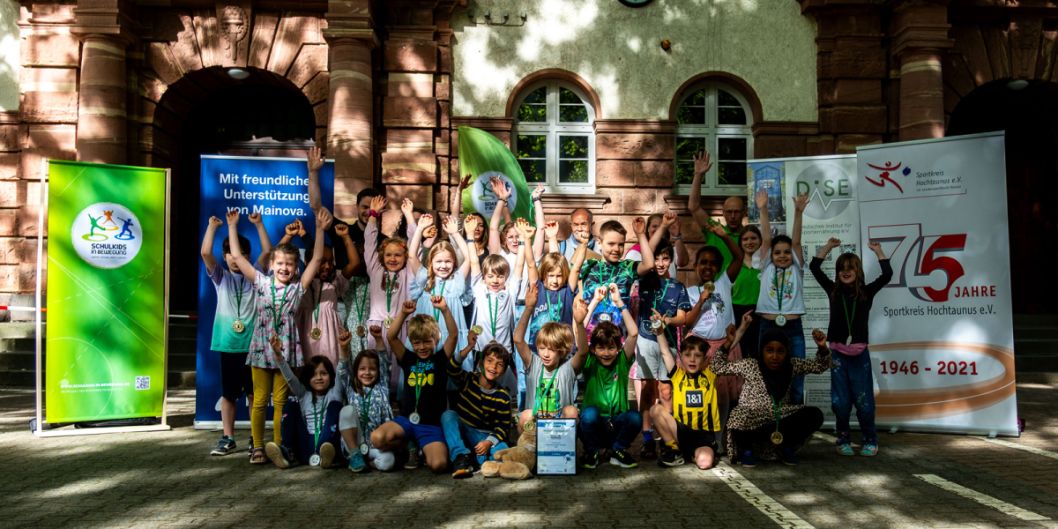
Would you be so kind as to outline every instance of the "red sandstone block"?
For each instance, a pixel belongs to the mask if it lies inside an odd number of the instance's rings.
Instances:
[[[183,74],[181,66],[177,61],[172,49],[168,43],[160,42],[151,42],[146,53],[146,61],[151,67],[157,75],[160,81],[165,85],[174,83],[180,79]],[[160,100],[160,92],[155,100]]]
[[[432,153],[382,153],[382,181],[386,184],[432,184],[437,183],[437,157]]]
[[[387,84],[386,95],[392,97],[421,97],[428,98],[434,96],[434,75],[429,73],[392,73],[388,75]]]
[[[868,80],[858,79],[838,79],[834,82],[833,93],[833,104],[838,105],[861,104],[878,104],[882,102],[882,91],[881,80],[873,79]]]
[[[401,152],[433,152],[433,130],[429,129],[396,129],[390,128],[386,130],[386,145],[385,150],[390,153]]]
[[[600,187],[631,187],[635,185],[635,167],[636,162],[621,160],[599,160],[596,164],[596,185]]]
[[[36,284],[36,265],[35,261],[32,263],[22,263],[18,265],[18,287],[20,293],[24,293],[35,292]]]
[[[25,204],[26,198],[26,192],[25,181],[15,180],[2,180],[0,183],[0,207],[5,208],[16,208],[21,207]]]
[[[886,107],[845,107],[820,109],[820,130],[826,132],[859,134],[870,133],[885,133],[887,125],[886,114]]]
[[[837,136],[836,143],[833,152],[841,154],[854,153],[859,146],[866,145],[879,144],[883,142],[883,138],[881,135],[859,134],[848,134]]]
[[[304,86],[320,72],[327,72],[328,56],[328,47],[324,44],[307,44],[302,46],[288,72],[286,76],[295,86],[300,87]]]
[[[19,162],[22,155],[16,151],[11,153],[0,154],[0,179],[6,179],[17,178],[19,175]]]
[[[393,72],[434,72],[437,68],[437,46],[435,42],[431,41],[407,39],[390,39],[384,43],[384,53],[383,64],[385,70]]]
[[[22,126],[17,123],[6,123],[0,124],[0,152],[5,152],[15,151],[19,149],[20,140],[22,135]]]
[[[18,236],[18,217],[17,210],[11,209],[0,209],[0,236]]]
[[[23,94],[21,108],[23,117],[27,123],[54,123],[59,122],[76,123],[78,111],[78,92],[28,92]]]
[[[674,138],[670,135],[640,134],[618,134],[606,133],[596,135],[596,159],[660,159],[671,160],[674,155]]]
[[[386,185],[386,195],[389,202],[395,204],[400,204],[404,198],[410,198],[416,207],[427,209],[435,209],[434,203],[434,198],[431,186],[417,185]]]
[[[310,80],[302,89],[302,91],[310,103],[314,105],[320,102],[327,100],[329,96],[330,84],[330,77],[329,73],[325,71],[321,71]]]
[[[18,264],[6,264],[4,265],[0,265],[0,291],[5,292],[15,292],[19,291],[19,281]]]
[[[383,104],[383,125],[389,127],[415,127],[434,128],[437,123],[437,103],[433,98],[411,97],[386,97]]]
[[[64,28],[37,29],[23,38],[20,45],[21,49],[21,59],[23,66],[51,66],[74,67],[78,66],[80,62],[79,49],[79,39]]]
[[[17,237],[0,237],[0,264],[17,264],[21,262],[23,255],[32,256],[35,260],[35,243],[31,252],[28,247],[25,252],[23,251],[26,239]]]

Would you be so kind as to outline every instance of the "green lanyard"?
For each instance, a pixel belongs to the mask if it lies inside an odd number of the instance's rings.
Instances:
[[[319,440],[322,428],[323,414],[317,406],[317,396],[313,394],[314,427],[315,426],[314,440],[313,453],[316,453],[319,447]]]
[[[353,302],[357,317],[357,323],[361,325],[364,321],[369,293],[368,287],[366,285],[361,289],[362,295],[358,297],[354,288]]]
[[[439,284],[439,292],[436,292],[437,288],[435,285],[435,292],[431,292],[432,295],[439,295],[443,296],[445,291],[445,284],[446,280],[442,279]],[[440,310],[435,308],[433,311],[434,319],[440,323],[441,314]]]
[[[322,288],[323,284],[322,280],[317,280],[319,284],[317,288],[316,295],[316,300],[315,307],[313,313],[313,323],[314,327],[318,327],[318,322],[320,307],[322,299]]]
[[[844,295],[842,295],[842,301],[848,329],[848,333],[850,340],[853,333],[852,322],[855,315],[856,309],[857,300],[855,298],[853,299],[852,310],[851,315],[847,305],[847,301]]]
[[[384,274],[383,280],[386,296],[386,312],[389,316],[392,312],[391,304],[394,290],[394,285],[396,281],[396,273],[393,273],[392,278],[389,271],[385,271]]]
[[[556,387],[552,397],[552,388],[557,377],[557,372],[551,377],[541,393],[541,386],[543,381],[544,367],[541,368],[536,389],[536,398],[534,399],[533,414],[535,417],[538,410],[542,409],[547,413],[557,412],[557,405],[554,410],[549,409],[555,405],[559,397],[559,391]],[[542,399],[545,402],[544,406],[541,406]],[[549,401],[551,406],[547,405]]]
[[[282,326],[282,322],[280,316],[282,310],[285,304],[289,288],[289,284],[284,286],[282,299],[277,307],[276,302],[276,294],[275,279],[273,278],[270,284],[271,296],[271,304],[269,307],[273,317],[273,328],[276,335],[278,335]]]
[[[785,274],[787,269],[783,268],[776,268],[776,272],[773,281],[773,285],[777,289],[778,305],[777,310],[781,313],[782,309],[785,280]],[[780,273],[782,278],[780,280]]]
[[[660,294],[661,295],[655,295],[653,305],[653,307],[656,311],[660,302],[663,301],[672,282],[671,279],[663,279],[664,283],[664,286]],[[661,311],[658,312],[662,312],[662,315],[666,315]]]
[[[426,379],[425,373],[415,372],[418,370],[414,370],[413,373],[416,377],[415,394],[414,413],[418,413],[418,406],[420,399],[422,390],[422,386]],[[417,367],[424,365],[430,365],[423,362],[418,362],[416,366]]]
[[[557,303],[553,305],[552,299],[550,295],[552,291],[545,291],[545,298],[547,305],[547,311],[550,322],[559,322],[560,320],[562,308],[563,307],[562,302],[561,294],[557,294]]]
[[[487,301],[492,339],[495,340],[497,333],[497,323],[499,304],[500,300],[498,294],[495,295],[496,300],[495,307],[492,301],[494,297],[492,293],[487,293]]]
[[[369,407],[374,386],[368,389],[366,395],[361,396],[360,415],[360,432],[368,432]]]
[[[235,316],[237,319],[241,317],[241,309],[242,301],[244,294],[243,290],[245,285],[245,280],[241,277],[236,281],[237,285],[235,294],[236,300],[236,312]]]

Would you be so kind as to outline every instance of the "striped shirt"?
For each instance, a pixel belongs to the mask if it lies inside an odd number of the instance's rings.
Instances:
[[[717,408],[716,376],[710,368],[695,374],[688,374],[677,364],[669,374],[671,384],[673,388],[672,399],[674,418],[680,423],[694,430],[715,431],[720,431],[720,423],[719,412]]]
[[[490,437],[495,439],[494,445],[506,441],[511,423],[511,402],[509,392],[498,384],[493,390],[483,388],[480,384],[480,375],[475,372],[463,371],[457,353],[450,358],[448,369],[448,376],[458,389],[453,407],[464,424],[471,428],[490,433]]]

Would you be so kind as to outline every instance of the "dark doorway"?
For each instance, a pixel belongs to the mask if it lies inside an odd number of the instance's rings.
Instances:
[[[182,114],[174,112],[175,130],[168,131],[176,142],[171,157],[173,171],[171,192],[172,214],[170,313],[189,313],[197,310],[198,249],[201,243],[199,232],[200,173],[199,156],[205,154],[280,156],[302,156],[315,134],[315,114],[305,95],[285,79],[270,72],[254,69],[244,69],[245,79],[237,79],[231,76],[228,69],[216,67],[190,73],[169,88],[158,106],[173,109],[190,109]]]
[[[1058,84],[1038,81],[1002,80],[981,86],[962,99],[950,116],[947,135],[958,135],[1001,130],[1006,131],[1007,198],[1011,251],[1012,297],[1014,312],[1018,314],[1058,314],[1058,306],[1054,302],[1058,295],[1058,184]]]

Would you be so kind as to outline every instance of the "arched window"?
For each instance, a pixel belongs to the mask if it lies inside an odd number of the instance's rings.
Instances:
[[[548,190],[554,192],[582,192],[594,190],[594,173],[595,143],[593,121],[595,113],[580,90],[569,85],[552,80],[532,85],[525,90],[516,101],[512,142],[512,149],[518,159],[530,188],[536,183],[544,183]]]
[[[753,158],[752,115],[748,102],[738,91],[722,83],[697,84],[681,95],[682,99],[677,111],[677,131],[675,173],[675,184],[685,187],[691,183],[693,176],[693,155],[707,148],[712,155],[713,166],[703,179],[702,194],[727,194],[733,192],[744,192],[747,173],[746,160]]]

